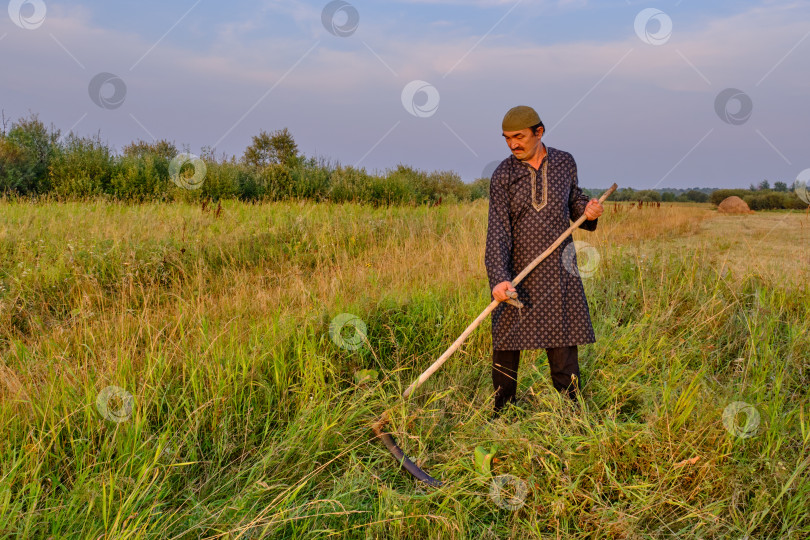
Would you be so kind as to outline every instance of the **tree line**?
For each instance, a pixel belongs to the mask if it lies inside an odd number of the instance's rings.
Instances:
[[[652,202],[696,202],[700,203],[709,202],[717,206],[728,196],[737,196],[744,200],[752,210],[789,209],[806,209],[808,204],[800,199],[793,189],[788,187],[785,182],[776,182],[774,188],[762,184],[746,189],[716,189],[707,191],[696,189],[691,189],[677,195],[671,191],[663,190],[636,190],[632,188],[618,188],[610,198],[611,201]],[[582,189],[591,197],[598,197],[605,190],[596,190]]]
[[[271,132],[261,131],[239,157],[216,156],[212,148],[204,147],[200,156],[205,169],[203,181],[192,185],[186,181],[199,172],[191,160],[177,160],[189,152],[181,153],[175,144],[166,140],[136,141],[125,146],[118,155],[97,135],[85,138],[71,132],[63,137],[57,128],[45,126],[35,113],[11,123],[2,115],[0,127],[0,195],[64,199],[107,198],[125,201],[237,199],[249,201],[304,199],[320,201],[369,203],[375,205],[412,204],[471,201],[489,196],[490,178],[480,178],[467,185],[454,171],[425,172],[401,164],[382,173],[369,173],[364,169],[300,155],[297,145],[287,128]],[[632,188],[619,188],[611,197],[612,201],[675,202],[709,202],[717,204],[730,195],[738,195],[753,209],[803,209],[808,207],[785,182],[775,182],[773,187],[766,180],[747,189],[636,190]],[[590,197],[599,197],[605,190],[582,189]]]
[[[199,172],[194,161],[180,159],[187,153],[181,153],[174,143],[164,140],[134,142],[125,146],[120,154],[113,151],[99,136],[85,137],[70,133],[63,137],[58,129],[46,127],[35,113],[9,124],[3,115],[0,133],[0,194],[11,196],[81,199],[101,197],[124,201],[199,200],[234,198],[249,201],[300,199],[339,202],[347,201],[377,205],[408,204],[435,204],[443,200],[447,202],[470,201],[488,196],[488,181],[465,184],[457,173],[450,171],[424,172],[402,164],[381,174],[301,155],[288,128],[270,132],[262,131],[253,138],[241,157],[216,156],[210,147],[203,148],[200,158],[204,167],[204,180],[190,189],[186,182]],[[172,164],[181,166],[172,171]]]

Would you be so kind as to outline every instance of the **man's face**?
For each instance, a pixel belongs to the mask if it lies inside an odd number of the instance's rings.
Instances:
[[[503,134],[507,144],[517,159],[522,161],[531,160],[539,150],[541,146],[541,140],[544,129],[540,127],[535,134],[529,127],[519,131],[504,131]]]

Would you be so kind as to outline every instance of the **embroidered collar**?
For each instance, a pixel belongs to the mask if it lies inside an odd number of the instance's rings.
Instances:
[[[517,159],[512,153],[511,157],[514,165],[519,165],[521,169],[528,170],[530,176],[531,187],[532,193],[532,205],[538,212],[547,205],[548,197],[548,186],[547,171],[551,152],[553,149],[545,146],[545,144],[541,143],[546,150],[546,154],[541,162],[540,169],[542,180],[542,193],[540,202],[537,199],[537,174],[538,170],[526,162]]]

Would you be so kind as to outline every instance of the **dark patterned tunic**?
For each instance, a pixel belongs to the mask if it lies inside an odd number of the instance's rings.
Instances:
[[[491,291],[499,283],[511,280],[543,252],[576,220],[582,215],[589,199],[578,186],[576,163],[570,153],[547,147],[547,186],[543,181],[543,163],[538,171],[512,154],[496,168],[491,179],[485,261]],[[492,341],[494,350],[525,350],[586,344],[596,342],[582,281],[576,269],[576,256],[570,235],[561,245],[524,278],[515,288],[524,307],[520,309],[503,301],[492,313]],[[591,231],[596,230],[597,220],[586,220],[579,228]]]

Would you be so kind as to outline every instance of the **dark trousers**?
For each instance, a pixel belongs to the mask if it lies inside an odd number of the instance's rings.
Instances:
[[[576,393],[580,391],[579,382],[580,375],[578,361],[578,350],[576,346],[545,349],[547,354],[553,386],[562,394],[576,401]],[[517,389],[517,376],[521,350],[493,350],[493,359],[492,380],[496,392],[494,409],[497,413],[510,401],[514,402]],[[572,382],[572,375],[576,377]]]

